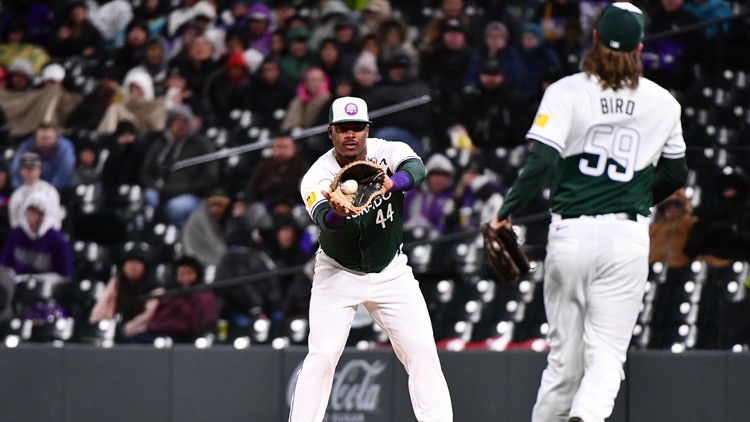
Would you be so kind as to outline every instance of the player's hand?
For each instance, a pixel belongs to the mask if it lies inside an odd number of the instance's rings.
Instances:
[[[497,230],[503,227],[506,227],[512,229],[512,223],[510,217],[507,218],[503,220],[499,220],[497,216],[495,216],[490,222],[490,227],[491,225],[492,229]]]
[[[333,201],[331,201],[331,197],[330,193],[326,190],[320,190],[324,197],[328,200],[331,207],[336,214],[342,217],[352,216],[355,214],[352,210]]]
[[[393,183],[391,179],[388,175],[385,175],[384,185],[385,192],[390,192],[393,186]]]

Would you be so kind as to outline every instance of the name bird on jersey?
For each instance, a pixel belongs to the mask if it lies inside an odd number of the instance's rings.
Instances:
[[[321,249],[329,256],[343,266],[354,271],[367,273],[380,271],[387,266],[400,251],[403,240],[402,218],[404,194],[400,192],[389,192],[376,199],[366,208],[356,215],[347,217],[347,223],[336,231],[322,231],[319,240]],[[328,207],[320,207],[328,201],[319,193],[321,189],[328,190],[331,181],[341,169],[331,150],[322,156],[311,166],[311,170],[302,180],[301,189],[308,212],[314,221],[317,213],[328,211]],[[409,160],[421,160],[405,143],[389,142],[376,138],[367,138],[367,153],[366,160],[377,163],[386,169],[386,173],[390,176],[404,163],[408,165]],[[345,245],[358,244],[357,248],[350,248]],[[366,247],[362,245],[377,245],[377,247]]]

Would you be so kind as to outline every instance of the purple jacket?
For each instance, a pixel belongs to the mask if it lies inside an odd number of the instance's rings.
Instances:
[[[18,274],[35,274],[53,272],[65,277],[70,277],[72,274],[73,262],[71,245],[59,230],[50,229],[40,238],[33,240],[26,233],[22,227],[17,227],[11,231],[5,243],[0,260],[0,264],[10,267]]]

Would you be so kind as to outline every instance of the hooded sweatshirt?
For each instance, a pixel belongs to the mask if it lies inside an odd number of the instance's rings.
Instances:
[[[11,231],[0,256],[0,264],[13,269],[16,274],[36,274],[53,272],[65,277],[71,277],[73,262],[71,245],[60,231],[53,228],[53,222],[46,214],[48,202],[42,195],[35,194],[28,197],[23,207],[24,211],[33,206],[42,212],[42,220],[38,230],[35,234],[29,226],[27,217],[22,220],[20,226]]]

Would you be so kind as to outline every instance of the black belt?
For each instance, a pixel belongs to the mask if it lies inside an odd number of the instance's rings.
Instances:
[[[623,220],[628,220],[632,221],[637,222],[638,213],[632,212],[624,212],[620,213],[606,213],[609,214],[622,214]],[[560,218],[563,219],[573,219],[583,217],[594,217],[597,215],[561,215]]]

